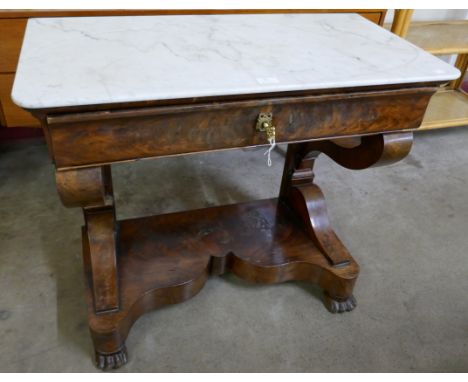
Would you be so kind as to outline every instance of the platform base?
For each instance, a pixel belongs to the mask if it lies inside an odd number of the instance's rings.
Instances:
[[[292,280],[302,280],[317,284],[326,292],[325,304],[331,312],[349,311],[354,307],[352,292],[359,270],[357,263],[352,258],[348,264],[334,267],[314,244],[300,220],[284,205],[276,199],[260,201],[121,221],[119,225],[117,265],[120,295],[119,310],[95,313],[87,236],[83,235],[84,256],[87,279],[88,319],[96,351],[98,366],[102,369],[120,367],[126,360],[124,342],[133,323],[138,317],[150,310],[189,299],[199,292],[210,275],[219,275],[230,272],[245,280],[256,283],[276,283]]]

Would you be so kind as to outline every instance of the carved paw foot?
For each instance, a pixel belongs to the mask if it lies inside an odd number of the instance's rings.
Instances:
[[[347,311],[351,311],[355,308],[357,304],[356,300],[352,294],[348,299],[347,299],[343,301],[336,300],[331,297],[326,293],[324,295],[324,303],[327,309],[332,313],[342,313]]]
[[[127,362],[127,352],[125,344],[118,352],[107,354],[96,352],[96,364],[99,369],[103,370],[116,369],[126,364]]]

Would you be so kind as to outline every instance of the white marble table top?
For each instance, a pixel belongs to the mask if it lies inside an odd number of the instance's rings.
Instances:
[[[426,82],[452,80],[459,76],[458,70],[356,14],[273,14],[267,15],[221,15],[42,18],[29,19],[12,92],[12,99],[20,106],[31,109],[210,96],[243,94]]]

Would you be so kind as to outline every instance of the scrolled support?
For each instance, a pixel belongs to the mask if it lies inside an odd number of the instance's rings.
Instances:
[[[80,169],[64,170],[56,170],[56,179],[57,189],[61,200],[64,206],[69,207],[77,207],[88,208],[108,206],[113,206],[113,198],[111,174],[110,166],[100,166]]]
[[[413,133],[401,133],[381,134],[361,137],[354,141],[353,146],[353,140],[345,139],[340,140],[312,142],[307,144],[306,151],[317,151],[323,153],[340,165],[349,169],[358,170],[396,163],[407,156],[411,149],[413,140]]]
[[[117,236],[118,232],[114,206],[111,173],[110,166],[95,167],[56,171],[56,181],[59,194],[63,204],[68,207],[79,207],[83,209],[85,220],[86,244],[89,249],[89,257],[84,259],[89,266],[91,273],[90,278],[92,285],[95,313],[102,313],[111,312],[119,309],[119,295],[117,269]]]
[[[351,256],[332,229],[328,217],[324,196],[320,189],[314,182],[314,163],[318,156],[323,153],[342,166],[347,168],[356,170],[394,163],[405,157],[410,151],[412,144],[412,133],[393,133],[368,136],[360,138],[349,138],[333,141],[329,140],[292,144],[288,145],[285,165],[280,193],[280,199],[287,204],[301,219],[309,235],[324,255],[333,266],[344,266],[350,263]]]

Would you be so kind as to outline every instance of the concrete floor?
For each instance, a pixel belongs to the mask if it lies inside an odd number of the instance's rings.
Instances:
[[[121,371],[176,372],[232,372],[423,371],[441,372],[468,371],[468,128],[419,134],[410,157],[393,166],[354,172],[341,168],[325,157],[319,159],[317,180],[327,196],[331,219],[337,233],[361,266],[361,274],[355,289],[358,306],[351,314],[331,315],[322,305],[319,289],[304,283],[289,283],[272,286],[251,285],[231,275],[210,280],[200,294],[187,302],[147,314],[136,322],[127,341],[130,361]],[[0,144],[0,371],[96,371],[91,361],[92,347],[87,327],[83,291],[80,237],[81,211],[62,207],[56,193],[53,171],[43,141]],[[283,159],[277,151],[273,156],[273,168],[267,168],[262,150],[233,151],[117,165],[113,167],[118,216],[123,218],[273,197],[278,193]]]

